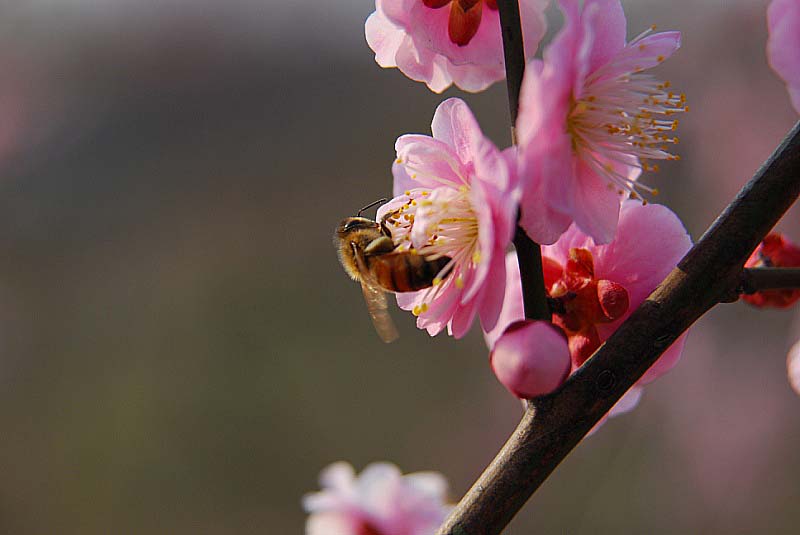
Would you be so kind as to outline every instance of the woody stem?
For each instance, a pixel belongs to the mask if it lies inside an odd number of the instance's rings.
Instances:
[[[525,66],[524,46],[521,26],[519,6],[517,0],[497,0],[502,32],[511,128],[512,144],[516,144],[516,131],[515,127],[519,105],[519,97]],[[542,268],[541,248],[537,243],[530,239],[524,230],[517,225],[513,242],[516,250],[520,271],[525,317],[530,319],[550,321],[551,314],[547,304]]]
[[[800,289],[800,268],[783,268],[771,267],[769,268],[747,268],[743,270],[741,278],[741,285],[739,289],[739,293],[746,294],[751,294],[760,291],[769,290],[792,289]]]

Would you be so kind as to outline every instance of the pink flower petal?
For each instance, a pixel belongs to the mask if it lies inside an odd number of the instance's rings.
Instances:
[[[443,142],[425,135],[407,134],[398,138],[395,145],[398,163],[403,166],[411,179],[417,181],[418,187],[435,187],[445,185],[456,188],[465,183],[466,170],[452,147]]]
[[[483,144],[485,139],[476,119],[467,105],[463,100],[456,98],[450,98],[439,104],[434,114],[431,126],[432,135],[435,139],[448,145],[452,148],[464,166],[465,174],[474,170],[474,159],[479,145]]]
[[[481,297],[482,303],[479,313],[482,328],[486,331],[490,331],[495,328],[500,322],[501,316],[501,312],[504,306],[504,300],[506,293],[506,260],[502,254],[494,254],[492,258],[492,265],[490,269],[492,276],[488,278]]]
[[[474,303],[470,302],[466,303],[461,302],[459,307],[456,308],[448,325],[448,333],[455,338],[458,339],[462,338],[469,330],[477,312],[477,308]]]
[[[395,198],[403,196],[406,192],[420,187],[421,183],[411,178],[403,165],[399,164],[395,161],[392,165],[393,185],[393,195]],[[401,205],[406,201],[398,203]],[[380,219],[381,215],[377,217]]]
[[[608,414],[612,417],[627,413],[633,410],[638,405],[644,388],[637,386],[633,386],[623,395],[611,409]]]
[[[639,201],[630,200],[622,203],[619,226],[613,243],[597,248],[594,253],[595,273],[598,278],[608,279],[623,285],[628,291],[632,309],[637,307],[669,273],[691,247],[691,239],[679,218],[665,206],[654,204],[642,205]]]
[[[305,529],[305,535],[352,535],[357,534],[360,530],[361,521],[353,516],[337,512],[330,513],[319,513],[311,515],[307,521]]]
[[[773,0],[767,9],[767,17],[769,36],[767,47],[767,53],[769,64],[787,85],[794,108],[800,113],[800,4],[795,0]]]
[[[365,36],[370,47],[375,53],[375,60],[381,67],[388,68],[397,67],[395,57],[405,37],[401,27],[396,26],[387,19],[383,13],[376,11],[369,16],[365,24]]]
[[[582,38],[581,48],[585,48],[587,53],[585,74],[593,71],[604,65],[625,46],[626,32],[626,20],[622,6],[619,0],[586,0],[581,17],[581,24],[584,29],[584,34]]]
[[[332,464],[327,467],[321,472],[319,480],[321,486],[336,489],[343,490],[351,487],[355,478],[355,472],[352,466],[346,462],[341,461]]]
[[[620,210],[620,195],[599,176],[582,162],[578,162],[576,167],[577,185],[574,192],[572,213],[576,224],[583,232],[595,239],[598,244],[607,243],[614,239]]]
[[[521,285],[519,268],[516,253],[512,252],[507,253],[504,260],[505,264],[506,281],[501,309],[495,325],[491,327],[484,325],[484,337],[488,348],[492,350],[496,342],[505,330],[507,326],[519,320],[524,319],[524,306]]]

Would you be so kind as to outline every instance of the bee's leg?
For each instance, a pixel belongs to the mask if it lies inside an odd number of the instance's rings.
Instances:
[[[368,256],[391,252],[395,249],[395,245],[389,236],[383,236],[370,242],[364,249],[364,255]]]
[[[400,209],[385,213],[381,219],[380,224],[383,233],[387,236],[391,236],[391,233],[387,225],[388,221],[400,213]]]

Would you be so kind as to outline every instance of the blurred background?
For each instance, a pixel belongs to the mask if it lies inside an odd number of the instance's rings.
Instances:
[[[370,0],[339,1],[209,0],[13,0],[0,5],[0,534],[200,533],[291,534],[303,532],[302,494],[318,488],[317,473],[330,462],[347,459],[359,470],[373,460],[392,460],[405,471],[433,470],[446,474],[456,501],[495,454],[521,417],[520,405],[494,379],[478,329],[461,342],[416,331],[411,314],[395,314],[403,337],[386,346],[374,335],[358,288],[340,270],[330,240],[337,221],[390,192],[394,139],[407,132],[427,133],[434,108],[446,95],[466,98],[488,135],[503,147],[508,144],[506,92],[502,83],[477,96],[452,90],[439,97],[395,71],[379,69],[363,39],[363,21],[375,7]],[[800,523],[800,401],[786,382],[785,352],[800,335],[800,315],[720,305],[694,326],[681,365],[647,389],[635,412],[613,420],[570,455],[508,528],[508,534],[561,533],[789,532]],[[687,93],[692,112],[681,120],[681,159],[649,178],[696,239],[797,121],[784,87],[765,62],[765,1],[626,1],[631,37],[651,24],[684,31],[684,47],[657,73]],[[795,206],[780,227],[800,241],[800,211]]]

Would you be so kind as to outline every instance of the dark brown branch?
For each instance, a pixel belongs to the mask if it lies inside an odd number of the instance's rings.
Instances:
[[[742,273],[739,293],[750,294],[760,291],[768,290],[791,289],[800,289],[800,268],[745,268]]]
[[[541,247],[537,243],[530,239],[522,228],[517,225],[514,241],[521,277],[521,282],[525,317],[529,319],[549,321],[553,318],[547,302],[547,296],[544,283],[541,252]]]
[[[516,143],[514,131],[518,111],[519,97],[525,66],[525,56],[518,0],[497,0],[502,31],[506,76],[510,115],[512,127],[512,144]]]
[[[748,256],[800,194],[800,122],[775,152],[672,272],[586,363],[557,391],[547,396],[531,400],[521,422],[493,461],[459,503],[439,531],[439,535],[498,535],[532,494],[587,433],[675,340],[695,321],[739,286],[742,267]]]
[[[512,144],[516,144],[516,133],[515,126],[518,113],[519,97],[525,66],[525,56],[519,8],[517,0],[497,0],[502,31],[508,97],[511,122],[511,132]],[[517,226],[514,239],[520,271],[525,315],[527,319],[545,320],[549,321],[552,317],[547,304],[542,267],[541,248],[537,243],[530,239],[521,227]]]

